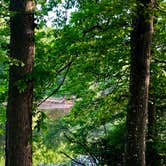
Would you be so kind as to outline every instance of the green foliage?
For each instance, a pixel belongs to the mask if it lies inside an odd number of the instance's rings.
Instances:
[[[7,56],[8,55],[9,47],[8,49],[9,43],[9,30],[7,25],[6,24],[5,15],[4,18],[0,18],[0,25],[1,23],[0,30],[0,165],[4,165],[4,161],[5,143],[5,128],[6,116],[6,112],[5,108],[7,96],[8,74],[7,75],[8,69],[8,64],[9,60]],[[4,3],[2,8],[0,8],[0,12],[2,15],[2,9],[5,11],[4,6],[5,8],[6,3]]]
[[[0,165],[3,166],[5,165],[5,161],[4,158],[0,157]]]
[[[4,106],[3,107],[0,103],[0,159],[2,159],[4,157],[5,147],[5,128],[6,114]],[[1,160],[0,161],[3,162]]]
[[[45,150],[46,148],[49,152],[44,154],[49,156],[51,150],[55,154],[59,153],[59,158],[61,155],[61,160],[58,160],[58,158],[53,158],[54,160],[52,161],[43,161],[46,163],[51,163],[54,161],[54,163],[59,163],[66,160],[67,159],[65,156],[69,157],[74,158],[82,154],[90,156],[94,161],[98,160],[98,162],[102,165],[107,164],[111,162],[113,166],[118,164],[117,163],[123,162],[124,144],[124,133],[125,129],[124,124],[123,122],[119,122],[109,123],[102,126],[96,127],[94,127],[82,129],[82,126],[76,126],[68,128],[67,129],[68,124],[65,124],[65,120],[61,120],[56,122],[54,121],[49,121],[47,130],[43,133],[38,133],[38,135],[41,134],[40,136],[41,141],[43,142],[38,145],[44,146],[45,145]],[[44,149],[44,147],[41,147],[40,150]],[[40,141],[37,141],[37,146],[39,142]],[[34,155],[37,155],[36,151]],[[63,154],[65,155],[64,157]],[[45,159],[47,158],[46,156]]]
[[[63,139],[61,135],[61,131],[62,125],[60,125],[60,123],[53,121],[51,121],[47,119],[48,120],[44,123],[47,124],[47,128],[43,127],[40,128],[40,130],[34,130],[33,135],[33,159],[34,165],[37,165],[39,163],[43,163],[47,164],[54,163],[61,163],[68,160],[62,153],[61,155],[61,151],[64,151],[65,148],[66,150],[68,145],[63,141],[62,141]]]
[[[72,3],[67,7],[71,8],[77,6],[77,11],[72,13],[71,18],[66,25],[64,12],[58,13],[57,9],[61,2],[59,1],[50,1],[43,9],[46,13],[54,8],[58,16],[55,20],[55,29],[39,30],[36,35],[36,43],[37,47],[36,62],[34,73],[36,81],[36,95],[40,95],[39,99],[44,95],[49,95],[59,84],[60,80],[64,77],[66,68],[71,60],[72,64],[62,86],[56,94],[57,96],[62,95],[76,95],[76,101],[71,113],[61,121],[57,122],[53,122],[47,126],[47,136],[42,138],[42,143],[45,147],[54,151],[59,151],[64,144],[68,146],[63,149],[63,152],[71,156],[75,155],[91,153],[94,157],[102,158],[100,162],[105,163],[109,162],[107,154],[103,156],[103,151],[108,149],[108,155],[112,157],[110,162],[114,165],[118,164],[118,160],[122,160],[123,146],[123,137],[117,124],[121,125],[121,121],[124,121],[127,106],[129,74],[129,62],[130,46],[129,44],[132,18],[135,6],[134,1],[126,2],[120,0],[115,2],[106,0],[100,1],[90,1],[79,1]],[[164,22],[163,21],[165,16],[160,12],[156,11],[156,19],[160,15],[155,28],[153,54],[151,66],[151,82],[150,95],[156,94],[157,100],[157,109],[165,103],[161,98],[165,91],[165,81],[164,52],[165,48],[163,44],[165,41]],[[164,153],[164,145],[159,142],[164,138],[162,126],[164,122],[162,119],[159,129],[159,134],[156,145],[160,144],[157,149],[158,153]],[[115,129],[110,131],[108,135],[104,135],[104,126],[102,131],[102,126],[108,125],[108,130],[111,129],[110,123],[116,125]],[[88,153],[85,149],[80,143],[88,147]],[[65,10],[67,2],[63,4]],[[59,144],[62,140],[63,145]],[[162,2],[161,9],[164,6]],[[70,137],[65,140],[66,136]],[[117,154],[120,158],[116,158]]]
[[[101,164],[107,164],[111,162],[113,166],[122,161],[124,150],[124,121],[126,112],[128,97],[130,41],[130,37],[132,17],[135,10],[135,1],[111,0],[83,0],[74,1],[48,0],[50,1],[37,0],[36,19],[37,27],[35,37],[36,51],[34,69],[32,73],[26,76],[21,80],[17,84],[21,92],[26,88],[25,81],[30,79],[34,81],[34,102],[36,107],[37,103],[50,94],[55,97],[64,96],[76,96],[75,103],[69,115],[60,120],[50,120],[46,118],[45,114],[34,110],[33,154],[34,166],[41,162],[46,163],[59,163],[69,159],[60,152],[62,152],[72,157],[82,154],[89,154],[100,161]],[[151,96],[155,96],[157,116],[156,129],[158,133],[155,139],[154,147],[158,154],[164,158],[166,149],[165,124],[165,114],[166,74],[165,61],[166,57],[165,48],[166,39],[165,26],[165,1],[158,1],[155,13],[155,24],[153,42],[151,65],[150,100]],[[4,144],[5,111],[2,105],[6,100],[7,96],[7,87],[8,77],[7,73],[9,65],[24,65],[16,60],[8,58],[9,44],[8,10],[7,12],[8,1],[3,0],[0,4],[0,14],[4,16],[0,20],[1,25],[0,29],[0,100],[1,107],[0,116],[0,145]],[[54,11],[52,20],[53,28],[46,28],[46,22],[50,11]],[[4,156],[4,147],[0,146],[0,156]],[[70,19],[65,14],[72,10]]]
[[[166,150],[166,132],[165,128],[166,122],[166,113],[162,111],[161,110],[158,114],[156,126],[157,135],[154,142],[154,147],[157,152],[159,159],[159,160],[155,162],[161,163],[165,163],[166,161],[166,152],[165,154]]]

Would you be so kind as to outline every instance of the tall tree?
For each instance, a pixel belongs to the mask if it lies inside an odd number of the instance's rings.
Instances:
[[[32,166],[32,153],[31,142],[32,130],[31,126],[32,122],[32,97],[33,85],[32,81],[28,76],[31,71],[33,67],[34,47],[34,4],[33,0],[10,0],[10,10],[11,14],[10,21],[10,57],[13,61],[13,65],[10,66],[9,75],[9,87],[8,98],[7,113],[6,136],[6,166]]]
[[[148,166],[154,166],[156,161],[154,159],[156,159],[156,149],[154,147],[154,143],[156,135],[155,127],[156,125],[156,110],[155,101],[156,103],[155,95],[151,96],[149,96],[148,109],[148,123],[147,127],[148,131],[147,135],[146,154],[146,162]],[[153,161],[152,159],[153,158]]]
[[[136,10],[136,14],[135,18],[133,22],[133,28],[131,36],[131,60],[130,64],[131,64],[130,76],[129,99],[128,109],[127,116],[127,122],[126,126],[127,130],[126,145],[126,155],[125,153],[126,161],[126,166],[145,166],[145,136],[146,122],[148,102],[148,96],[149,80],[150,74],[149,76],[150,62],[150,54],[153,29],[153,20],[152,11],[154,7],[154,0],[137,0],[136,3],[137,5]]]

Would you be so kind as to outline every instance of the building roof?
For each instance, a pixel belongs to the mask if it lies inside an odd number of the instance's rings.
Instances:
[[[75,102],[71,99],[72,100],[68,100],[64,97],[62,98],[49,98],[41,104],[38,108],[41,110],[51,110],[55,109],[56,111],[56,109],[61,110],[71,110],[69,109],[73,106],[73,102]]]

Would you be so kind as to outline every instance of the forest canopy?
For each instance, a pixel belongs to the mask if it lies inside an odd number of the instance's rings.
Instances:
[[[164,166],[166,162],[166,132],[165,128],[166,122],[166,38],[166,4],[165,0],[130,0],[126,1],[122,0],[40,0],[36,1],[28,0],[0,0],[0,125],[0,165],[13,166],[33,166],[54,164],[69,165],[75,164],[88,166],[88,164],[105,166],[112,166],[123,165],[130,166],[134,163],[139,166]],[[72,106],[66,115],[57,109],[39,110],[40,106],[49,99],[64,100],[68,103],[72,101]],[[17,153],[13,153],[14,149],[18,149]],[[19,159],[19,153],[24,155]],[[27,151],[25,144],[29,146]]]

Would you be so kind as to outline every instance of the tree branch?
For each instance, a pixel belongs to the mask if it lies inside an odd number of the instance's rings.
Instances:
[[[64,135],[69,142],[78,144],[79,145],[83,148],[88,155],[92,157],[93,161],[93,162],[97,164],[96,162],[97,158],[94,154],[90,153],[88,146],[85,144],[84,144],[81,142],[77,140],[73,140],[75,139],[66,135],[68,134],[64,133]],[[73,135],[73,133],[69,131],[71,135],[72,133]]]
[[[99,25],[99,23],[98,23],[95,25],[94,25],[87,29],[83,31],[83,36],[84,38],[86,34],[96,29],[103,30],[107,30],[109,24],[111,19],[111,17],[109,18],[108,19],[105,24],[106,25],[102,24],[104,25]],[[104,27],[105,27],[105,28],[104,29]],[[107,28],[106,29],[106,27],[107,27]]]
[[[86,34],[94,30],[95,29],[103,30],[101,29],[103,28],[99,25],[98,24],[94,25],[88,29],[84,30],[83,32],[83,36],[84,38]]]
[[[59,88],[60,89],[64,82],[66,78],[68,72],[73,61],[71,61],[68,63],[69,64],[64,67],[62,67],[64,68],[59,71],[63,71],[67,66],[67,69],[61,82],[55,90],[40,102],[37,104],[37,108],[38,107],[49,98],[57,92],[58,92]]]
[[[67,154],[66,153],[61,151],[61,153],[65,155],[65,156],[69,158],[76,163],[82,165],[82,166],[86,166],[86,165],[78,161],[71,157]]]
[[[59,74],[60,73],[71,65],[72,62],[73,64],[73,60],[71,60],[71,61],[58,70],[57,69],[56,74]]]

